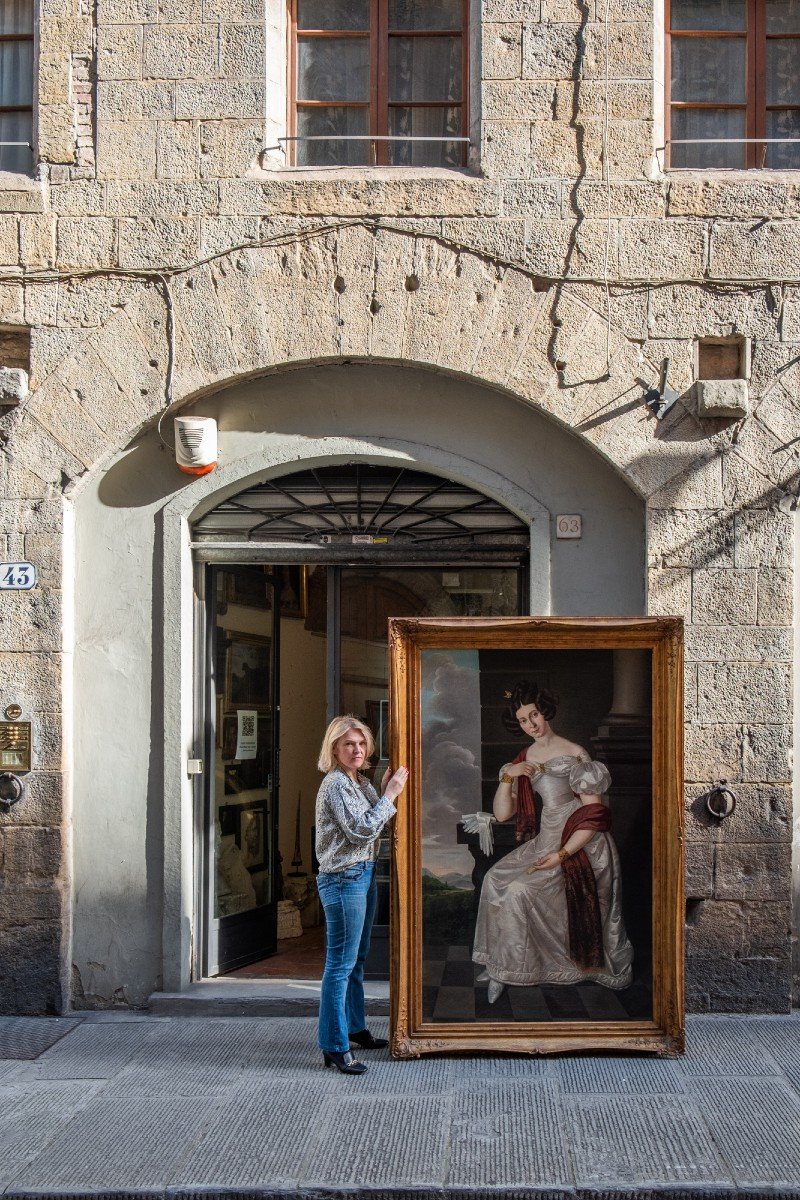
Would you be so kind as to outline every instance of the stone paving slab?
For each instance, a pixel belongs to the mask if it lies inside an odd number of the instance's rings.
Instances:
[[[359,1079],[323,1069],[314,1020],[301,1018],[145,1018],[93,1015],[47,1041],[35,1060],[8,1060],[0,1074],[0,1195],[5,1200],[84,1200],[269,1200],[291,1196],[306,1200],[631,1200],[800,1200],[800,1014],[786,1018],[703,1017],[689,1019],[689,1051],[681,1061],[621,1055],[545,1058],[474,1056],[392,1062],[386,1051],[363,1054],[370,1071]],[[369,1021],[376,1033],[387,1032],[385,1018]]]
[[[0,1017],[0,1060],[34,1060],[48,1048],[74,1029],[81,1023],[79,1018],[50,1018]]]

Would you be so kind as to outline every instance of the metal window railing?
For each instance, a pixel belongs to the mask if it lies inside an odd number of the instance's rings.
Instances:
[[[740,138],[705,138],[683,139],[668,139],[665,143],[665,147],[684,145],[696,145],[711,146],[723,144],[750,145],[763,145],[764,149],[761,159],[761,168],[764,164],[768,146],[774,144],[800,144],[800,138],[758,138],[742,137]]]
[[[276,145],[262,147],[262,153],[277,150],[283,150],[286,143],[327,142],[369,142],[372,146],[373,165],[376,157],[375,151],[377,142],[394,143],[454,143],[469,146],[473,144],[468,136],[444,135],[382,135],[366,134],[362,135],[340,134],[323,134],[321,135],[300,135],[278,137]]]

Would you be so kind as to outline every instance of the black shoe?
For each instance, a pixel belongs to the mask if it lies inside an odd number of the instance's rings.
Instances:
[[[341,1073],[353,1075],[360,1075],[366,1072],[367,1068],[364,1064],[360,1063],[349,1051],[345,1052],[323,1052],[324,1064],[326,1068],[330,1066],[335,1066]]]
[[[388,1046],[388,1040],[374,1037],[367,1028],[362,1031],[349,1034],[349,1041],[365,1049],[382,1049]]]

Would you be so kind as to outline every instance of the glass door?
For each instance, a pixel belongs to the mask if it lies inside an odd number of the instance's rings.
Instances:
[[[277,943],[277,875],[278,757],[279,605],[274,578],[260,565],[209,566],[209,609],[207,653],[209,676],[206,762],[212,763],[206,794],[205,908],[208,915],[204,975],[218,975],[274,954]]]

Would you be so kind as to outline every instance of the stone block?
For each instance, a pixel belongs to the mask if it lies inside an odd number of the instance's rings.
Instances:
[[[778,383],[764,394],[758,404],[756,415],[757,423],[766,427],[779,441],[775,451],[780,454],[780,443],[787,447],[793,440],[800,426],[800,410],[794,396]]]
[[[139,80],[142,76],[142,28],[138,25],[110,25],[98,27],[97,36],[97,71],[99,80]]]
[[[690,570],[682,568],[651,568],[648,572],[647,592],[648,616],[667,616],[676,615],[688,618],[690,614],[692,590],[691,586],[692,574]]]
[[[771,567],[788,569],[792,566],[793,552],[794,519],[791,515],[769,510],[744,510],[736,514],[735,527],[735,566],[740,567]]]
[[[109,449],[108,441],[102,431],[72,393],[67,390],[56,376],[52,374],[28,404],[38,423],[48,430],[58,442],[88,468]]]
[[[584,221],[576,228],[571,221],[549,221],[529,220],[528,225],[528,243],[525,262],[529,270],[554,280],[566,275],[584,276],[602,271],[607,255],[610,271],[614,271],[617,258],[616,227],[612,226],[610,237],[605,221]],[[578,380],[587,380],[590,376],[590,369],[582,360],[582,352],[576,346],[574,354],[569,356],[568,367],[572,373],[569,382],[574,383]],[[605,357],[602,364],[605,373]]]
[[[97,132],[97,169],[99,178],[111,180],[141,180],[154,178],[156,167],[156,142],[157,126],[155,121],[130,119],[126,121],[98,121]]]
[[[784,629],[736,625],[722,626],[693,625],[686,629],[686,655],[697,661],[743,661],[760,662],[791,661],[792,656],[791,631]]]
[[[482,128],[481,167],[483,172],[488,178],[503,177],[524,177],[531,174],[531,128],[529,122],[511,122],[485,121]]]
[[[665,185],[644,180],[633,182],[618,182],[613,180],[608,184],[583,180],[572,192],[569,205],[562,214],[565,218],[576,211],[586,218],[605,218],[609,212],[612,217],[645,217],[655,218],[664,216]]]
[[[43,185],[37,181],[26,180],[27,187],[18,187],[0,188],[0,213],[43,212],[45,207]]]
[[[773,217],[792,216],[796,214],[800,191],[797,184],[786,179],[776,179],[753,173],[753,178],[745,178],[740,174],[727,178],[705,178],[701,175],[693,176],[679,172],[670,177],[668,193],[668,211],[670,215],[705,217],[730,217],[748,220],[758,217]]]
[[[20,261],[28,267],[36,266],[45,267],[53,266],[55,261],[55,218],[49,215],[37,214],[21,214],[19,224],[20,248]]]
[[[203,122],[200,127],[199,171],[201,177],[211,180],[222,179],[240,179],[257,160],[263,143],[263,121],[234,121]]]
[[[75,161],[76,139],[74,124],[74,112],[72,104],[41,104],[38,111],[38,152],[40,160],[45,162],[70,164]]]
[[[174,120],[175,94],[175,83],[170,81],[149,81],[99,81],[97,85],[98,107],[99,118],[103,121],[120,121],[143,118]]]
[[[159,19],[160,6],[158,0],[98,0],[98,26],[149,23],[153,23]]]
[[[793,618],[793,578],[791,570],[764,568],[758,571],[758,624],[764,626],[790,626]]]
[[[482,0],[482,19],[487,22],[534,21],[540,20],[542,0]]]
[[[789,782],[792,777],[792,736],[791,727],[787,724],[754,724],[743,727],[741,777],[746,781]]]
[[[728,451],[722,460],[723,474],[723,499],[726,506],[732,509],[738,509],[746,506],[753,509],[773,507],[777,505],[783,495],[783,489],[779,488],[756,467],[754,463],[735,451]]]
[[[23,403],[27,399],[29,388],[29,378],[28,371],[16,368],[0,367],[0,407],[15,407]]]
[[[224,253],[238,246],[258,243],[261,239],[261,217],[252,216],[228,216],[201,218],[200,227],[200,256],[204,257]]]
[[[142,65],[142,78],[157,79],[199,80],[217,73],[219,66],[219,29],[214,23],[200,24],[193,23],[184,25],[161,25],[145,27]]]
[[[214,214],[218,208],[218,192],[215,184],[204,181],[155,181],[142,183],[130,182],[110,182],[107,186],[107,204],[109,212],[123,216],[154,219]]]
[[[40,49],[42,57],[46,60],[61,54],[68,55],[72,52],[88,51],[92,50],[92,23],[89,17],[72,15],[66,19],[52,18],[39,23]]]
[[[690,840],[708,838],[718,844],[731,843],[752,845],[759,843],[790,843],[792,835],[792,801],[791,788],[787,785],[750,784],[720,775],[710,782],[717,782],[721,777],[726,779],[737,799],[737,803],[732,814],[720,821],[709,814],[706,805],[708,783],[691,785],[687,789],[687,836]]]
[[[263,75],[265,59],[265,29],[263,20],[257,25],[228,24],[220,26],[220,38],[221,54],[220,69],[223,77],[232,79],[259,78]]]
[[[507,22],[498,23],[486,21],[482,27],[482,76],[483,80],[508,79],[519,79],[522,74],[522,24]]]
[[[786,276],[786,263],[792,260],[797,248],[797,234],[794,221],[721,221],[715,221],[710,242],[709,276],[718,279],[780,279]]]
[[[764,844],[721,844],[717,847],[714,895],[721,899],[788,901],[791,863],[791,844],[773,843]]]
[[[604,80],[596,81],[584,79],[579,81],[563,80],[556,83],[555,119],[562,121],[594,119],[605,112],[606,90]],[[648,120],[652,118],[653,104],[652,82],[620,81],[611,80],[607,95],[610,120]]]
[[[58,324],[63,328],[95,327],[105,325],[116,309],[126,304],[136,292],[138,284],[132,280],[113,276],[100,276],[62,283],[58,295]]]
[[[264,8],[262,0],[203,0],[203,20],[208,21],[239,21],[253,24],[263,19],[264,15]]]
[[[610,23],[608,31],[608,77],[612,79],[652,81],[653,55],[653,26],[651,21],[628,21]],[[603,22],[589,22],[583,31],[584,47],[580,71],[582,79],[604,80],[606,72],[606,30]]]
[[[3,934],[5,960],[13,965],[13,975],[5,977],[0,985],[0,1011],[16,1014],[52,1015],[62,1011],[67,999],[61,986],[60,971],[60,958],[62,946],[62,921],[42,921],[17,926]]]
[[[488,253],[504,261],[522,262],[525,254],[526,236],[525,222],[518,219],[485,218],[480,220],[468,219],[444,219],[443,224],[443,235],[447,239],[476,251]]]
[[[714,855],[715,847],[711,844],[701,842],[689,841],[684,844],[685,864],[685,892],[687,899],[696,898],[700,899],[710,898],[713,894]]]
[[[19,231],[18,220],[16,216],[2,214],[0,218],[0,264],[7,266],[17,266],[19,262]]]
[[[291,174],[262,181],[223,182],[220,186],[220,212],[241,215],[258,214],[267,216],[319,214],[323,216],[390,215],[405,218],[409,216],[495,216],[499,210],[499,189],[497,183],[460,175],[421,180],[417,172],[365,178],[359,174],[341,176],[338,172],[335,178],[306,179]]]
[[[180,180],[190,180],[198,177],[200,163],[199,126],[194,122],[166,122],[159,122],[157,136],[157,174],[159,179]]]
[[[700,570],[694,572],[692,609],[694,622],[703,625],[728,625],[733,626],[755,624],[757,608],[757,576],[754,570]]]
[[[490,80],[484,83],[482,97],[482,112],[484,120],[517,121],[521,119],[552,118],[555,92],[553,82],[513,80]]]
[[[85,467],[70,453],[57,443],[55,439],[35,421],[25,420],[16,427],[14,437],[14,468],[28,472],[46,484],[56,484],[63,489],[65,475],[70,478],[77,478]],[[13,641],[6,641],[5,645],[7,649],[26,648],[17,643],[15,630]]]
[[[203,0],[159,0],[159,17],[161,22],[169,24],[183,24],[195,22],[199,22],[204,19],[204,7]],[[242,6],[248,8],[250,4]],[[211,16],[212,20],[217,19]]]
[[[800,342],[800,289],[795,286],[785,286],[784,291],[783,305],[781,310],[780,331],[781,340],[790,343]]]
[[[774,298],[767,289],[750,289],[733,292],[715,289],[713,285],[688,285],[680,284],[661,287],[651,291],[648,325],[650,335],[654,337],[694,339],[698,336],[725,336],[741,334],[760,340],[765,337],[777,338],[777,317]]]
[[[85,219],[66,217],[59,218],[57,228],[57,254],[59,266],[104,267],[116,265],[116,223],[113,219],[94,216]]]
[[[650,541],[649,550],[655,561],[653,566],[674,567],[721,568],[734,566],[734,519],[732,514],[716,511],[691,510],[679,511],[652,509],[649,518]],[[737,564],[745,566],[753,564]]]
[[[712,509],[724,506],[722,460],[716,456],[712,458],[701,458],[674,476],[661,488],[649,497],[649,502],[652,507],[663,509]],[[669,384],[679,386],[680,373],[672,370],[675,356],[671,343],[651,343],[646,347],[650,351],[649,358],[658,360],[661,355],[670,359]]]
[[[690,962],[697,957],[728,956],[738,959],[765,953],[786,955],[788,948],[791,922],[788,904],[780,902],[762,902],[706,900],[692,905],[686,924],[686,941],[687,955]]]
[[[751,1013],[788,1013],[791,1008],[791,970],[789,960],[784,956],[769,956],[757,955],[752,958],[733,958],[728,955],[693,956],[687,964],[686,993],[687,1008],[690,1012]]]
[[[704,722],[725,722],[736,721],[762,723],[787,721],[791,714],[791,672],[788,664],[740,663],[714,664],[700,663],[698,669],[699,717]]]
[[[668,279],[672,276],[702,275],[705,267],[706,249],[706,230],[702,224],[682,221],[622,220],[619,229],[619,271],[625,278]]]
[[[687,781],[708,784],[720,779],[734,780],[739,778],[741,767],[742,741],[741,730],[737,724],[689,724],[685,730],[684,773]]]
[[[40,62],[36,85],[38,104],[67,104],[70,100],[70,60],[68,56],[63,56],[46,61]]]
[[[33,828],[16,825],[6,825],[3,830],[4,856],[3,868],[6,879],[12,882],[15,878],[21,881],[28,878],[57,878],[61,869],[62,846],[60,828]]]
[[[259,81],[210,80],[206,82],[178,82],[176,86],[175,115],[176,119],[201,119],[208,120],[228,118],[256,118],[261,116],[264,108],[264,84]]]
[[[748,381],[744,379],[731,379],[729,380],[698,380],[696,387],[698,415],[703,419],[726,418],[742,419],[748,416],[751,410]]]
[[[561,214],[561,181],[540,181],[512,180],[501,183],[501,200],[503,215],[507,217],[530,217],[540,219],[558,219]]]
[[[63,794],[63,776],[56,772],[33,771],[24,776],[24,793],[22,798],[7,814],[0,810],[0,826],[19,828],[26,826],[59,826],[62,818]]]
[[[82,217],[103,214],[105,210],[105,200],[104,185],[98,182],[90,181],[71,182],[56,186],[50,186],[50,206],[53,212],[59,215],[80,216]]]
[[[522,56],[522,76],[526,79],[538,79],[557,80],[570,79],[578,75],[581,56],[578,42],[579,28],[577,24],[556,24],[526,23],[523,27]]]

